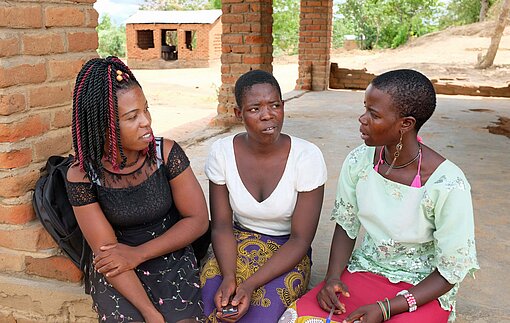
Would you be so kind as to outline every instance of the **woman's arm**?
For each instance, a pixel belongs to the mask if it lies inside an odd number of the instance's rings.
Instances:
[[[87,204],[89,205],[73,207],[73,210],[80,228],[89,245],[94,253],[99,252],[100,247],[107,244],[114,244],[117,240],[114,232],[110,224],[106,219],[98,203]],[[110,277],[106,276],[107,281],[120,293],[134,305],[148,322],[163,322],[163,318],[153,305],[143,287],[140,281],[133,270],[128,270],[114,277]]]
[[[438,298],[449,291],[454,285],[451,284],[436,270],[419,283],[408,290],[414,297],[418,307]],[[351,323],[363,317],[363,322],[371,323],[372,322],[383,322],[382,309],[376,304],[370,304],[358,308],[347,317],[344,322]],[[409,305],[404,297],[405,296],[396,296],[390,300],[391,317],[409,310]],[[384,301],[383,305],[387,305]]]
[[[233,306],[239,299],[245,295],[239,293],[240,289],[246,290],[245,293],[251,297],[251,293],[257,288],[295,267],[302,259],[306,254],[309,249],[315,234],[322,206],[324,190],[324,185],[323,185],[309,192],[299,192],[291,223],[291,232],[289,240],[281,246],[277,252],[257,271],[250,277],[246,281],[241,284],[236,295],[233,300]]]
[[[344,229],[340,225],[336,224],[334,233],[330,249],[329,263],[325,279],[325,284],[318,294],[317,299],[320,307],[326,311],[329,311],[333,306],[338,309],[335,313],[339,314],[345,312],[345,306],[338,299],[337,293],[342,293],[344,296],[349,297],[348,288],[339,278],[346,267],[352,253],[356,240],[349,237]]]
[[[228,304],[231,296],[234,294],[236,287],[236,272],[237,250],[237,243],[233,233],[233,228],[232,211],[229,200],[229,193],[226,185],[217,185],[210,181],[209,186],[210,205],[212,224],[212,243],[215,255],[219,265],[223,278],[222,284],[219,288],[215,298],[215,303],[218,309]]]

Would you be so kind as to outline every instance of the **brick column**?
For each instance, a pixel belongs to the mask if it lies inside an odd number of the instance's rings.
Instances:
[[[77,73],[86,60],[96,56],[98,42],[96,30],[98,16],[92,5],[96,0],[48,0],[38,1],[2,2],[0,6],[0,274],[37,279],[37,276],[79,283],[82,274],[68,258],[60,254],[55,244],[36,218],[31,205],[34,186],[48,157],[52,155],[69,153],[72,149],[71,130],[72,90]]]
[[[213,123],[217,125],[224,125],[236,123],[233,110],[235,106],[234,89],[235,82],[239,76],[250,70],[259,69],[272,72],[272,40],[272,0],[222,0],[222,46],[221,63],[222,85],[219,92],[218,101],[218,114]]]
[[[312,1],[306,0],[302,0],[300,10],[299,52],[298,61],[299,76],[296,85],[296,90],[313,90],[315,91],[326,90],[328,86],[330,63],[330,54],[332,31],[332,18],[333,0]]]

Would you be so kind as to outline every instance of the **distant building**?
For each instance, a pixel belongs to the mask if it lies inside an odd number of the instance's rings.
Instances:
[[[126,20],[126,27],[127,63],[131,68],[148,69],[180,68],[195,67],[208,67],[211,60],[220,58],[221,52],[221,35],[222,31],[221,18],[222,10],[172,11],[138,11]]]

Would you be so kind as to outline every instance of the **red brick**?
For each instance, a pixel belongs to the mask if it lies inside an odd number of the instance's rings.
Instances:
[[[40,177],[40,172],[35,170],[9,177],[0,178],[0,197],[17,197],[21,196],[25,194],[29,191],[34,189],[35,183]]]
[[[26,267],[25,272],[28,274],[65,281],[74,282],[80,282],[83,276],[82,272],[78,269],[70,259],[64,256],[54,256],[46,258],[35,258],[28,256],[25,259],[25,263]]]
[[[244,43],[243,42],[242,36],[238,35],[222,35],[222,44],[232,44],[236,45]]]
[[[84,63],[82,59],[76,60],[51,60],[48,65],[48,80],[52,81],[63,80],[75,79],[77,75]]]
[[[244,14],[249,12],[250,10],[250,4],[242,3],[244,4],[233,4],[231,7],[231,12],[234,13],[239,13]]]
[[[55,131],[45,136],[33,144],[34,157],[33,158],[34,162],[43,161],[47,159],[52,155],[61,155],[69,152],[72,148],[72,139],[71,130],[72,129],[68,128]]]
[[[2,264],[0,268],[1,272],[20,272],[24,271],[25,267],[25,256],[18,252],[6,249],[2,249],[0,252],[0,263]],[[7,322],[3,320],[0,315],[0,322],[7,323]],[[19,323],[19,321],[14,320],[13,323]]]
[[[254,35],[249,35],[251,36],[247,36],[243,39],[245,40],[245,44],[265,44],[265,38],[264,36]]]
[[[69,106],[56,112],[55,113],[52,120],[51,124],[52,128],[60,128],[70,126],[72,122],[72,112],[71,105],[69,105]]]
[[[29,108],[44,107],[48,107],[65,104],[71,102],[72,98],[71,93],[71,88],[70,84],[66,83],[67,84],[53,85],[45,85],[43,84],[37,87],[30,90],[29,95]]]
[[[234,45],[232,46],[231,47],[231,52],[234,53],[241,53],[241,54],[245,53],[249,53],[251,50],[251,46],[245,45]]]
[[[64,43],[64,39],[62,35],[53,33],[40,33],[24,35],[22,39],[23,45],[23,49],[24,54],[29,55],[43,55],[61,53],[65,51]]]
[[[235,33],[244,33],[251,32],[251,25],[253,24],[233,24],[230,28],[230,32]]]
[[[42,28],[42,14],[40,6],[25,6],[18,3],[14,6],[9,7],[5,6],[0,8],[0,27],[19,28]]]
[[[26,108],[26,104],[25,95],[20,93],[13,93],[11,94],[0,95],[0,115],[6,116],[12,114],[16,112],[22,111]]]
[[[74,27],[83,26],[85,23],[85,16],[82,10],[78,8],[72,7],[48,7],[45,9],[46,25],[48,27]]]
[[[98,36],[96,32],[74,32],[68,33],[68,52],[81,52],[89,50],[96,50],[98,47]]]
[[[0,124],[0,142],[16,142],[22,139],[34,136],[41,134],[45,132],[49,129],[49,120],[46,120],[46,118],[41,118],[41,115],[33,115],[22,119],[22,120],[7,124]]]
[[[94,9],[87,9],[86,11],[87,21],[86,26],[89,27],[93,28],[97,27],[98,23],[98,12]],[[93,0],[94,3],[97,0]]]
[[[35,213],[31,203],[26,204],[18,204],[14,205],[0,204],[0,224],[24,224],[31,221],[35,218]]]
[[[27,148],[19,150],[13,150],[6,152],[0,152],[0,169],[21,168],[31,163],[32,157],[32,152],[30,148]]]
[[[243,59],[243,63],[248,64],[260,64],[264,63],[264,57],[260,56],[244,56]]]
[[[243,20],[243,15],[239,14],[227,14],[222,17],[222,23],[226,23],[239,24],[243,23],[244,19]]]
[[[20,50],[19,41],[18,37],[15,35],[9,35],[5,34],[7,35],[0,35],[0,57],[7,57],[14,56],[20,54]]]
[[[32,224],[17,230],[0,229],[0,246],[15,250],[30,251],[38,251],[57,247],[56,244],[39,222],[33,222]]]
[[[7,68],[0,66],[0,88],[8,87],[13,85],[32,84],[36,84],[44,82],[46,79],[46,70],[44,64],[36,64],[32,65],[26,64],[16,66]]]

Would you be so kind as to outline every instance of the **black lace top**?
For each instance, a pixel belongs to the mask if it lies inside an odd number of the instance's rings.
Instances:
[[[150,162],[147,157],[143,164],[136,170],[127,174],[115,173],[105,170],[101,177],[100,183],[80,182],[65,182],[70,203],[74,206],[81,206],[98,202],[109,223],[116,229],[138,227],[157,222],[166,217],[173,203],[169,182],[185,170],[190,164],[186,154],[178,144],[174,143],[165,164]]]

